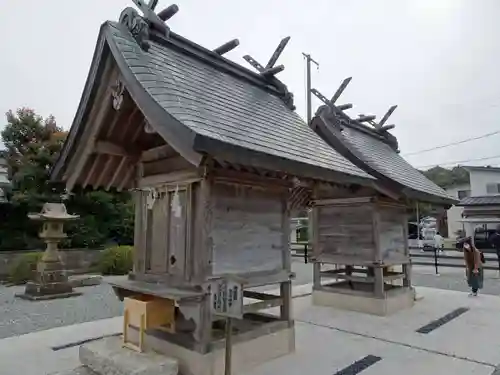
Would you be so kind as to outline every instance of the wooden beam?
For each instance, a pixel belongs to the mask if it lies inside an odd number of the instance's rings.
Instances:
[[[245,184],[260,186],[275,186],[279,188],[290,188],[293,186],[292,182],[286,180],[260,176],[261,175],[245,172],[239,171],[235,171],[224,169],[214,169],[213,175],[216,180],[219,180],[231,182],[239,182]]]
[[[219,55],[222,55],[236,48],[239,44],[239,40],[238,39],[234,39],[228,42],[227,42],[213,50],[213,52],[214,52]]]
[[[93,185],[94,190],[98,188],[101,185],[104,178],[109,172],[110,169],[113,163],[114,159],[113,155],[108,155],[107,158],[106,162],[104,166],[99,174],[97,179],[95,183]]]
[[[267,77],[268,76],[273,76],[281,72],[285,69],[283,65],[279,65],[271,68],[268,68],[259,73],[260,74]]]
[[[66,188],[69,193],[72,190],[78,178],[94,148],[94,145],[100,130],[104,122],[106,116],[112,109],[112,94],[111,96],[112,88],[110,85],[102,85],[98,90],[94,103],[95,107],[91,114],[90,118],[88,122],[91,128],[85,137],[85,133],[81,140],[75,156],[76,164],[71,168],[72,172],[66,183]],[[112,70],[111,60],[107,61],[104,73],[101,78],[101,82],[113,82],[117,75],[117,70]]]
[[[176,14],[179,10],[178,6],[176,4],[172,4],[158,13],[158,17],[164,22],[168,20]]]
[[[99,162],[100,155],[96,155],[92,165],[82,185],[82,188],[86,188],[90,182],[92,177],[95,173],[97,169]]]
[[[376,117],[375,115],[359,115],[359,117],[355,119],[356,121],[361,122],[373,121]]]
[[[165,158],[173,156],[177,154],[177,153],[170,145],[166,144],[161,146],[160,146],[143,151],[140,160],[143,162],[147,162]]]
[[[146,163],[146,162],[143,163],[144,171],[146,175],[152,175],[156,174],[169,173],[181,170],[192,168],[192,165],[182,157],[180,155],[169,158],[160,159]]]
[[[134,106],[134,108],[127,119],[126,124],[121,130],[121,136],[120,140],[123,141],[127,138],[126,137],[127,133],[130,128],[133,121],[134,116],[137,114],[138,110],[137,106]]]
[[[392,129],[396,127],[395,126],[394,124],[389,124],[391,125],[385,125],[380,127],[379,130],[382,131],[387,131]]]
[[[111,142],[107,141],[97,141],[95,145],[95,147],[94,152],[100,154],[104,154],[125,157],[129,156],[128,155],[125,149],[122,147]]]
[[[352,103],[346,103],[348,104],[344,104],[336,106],[338,109],[343,111],[349,109],[350,109],[354,106],[353,105]]]
[[[117,110],[115,115],[108,128],[106,133],[106,137],[107,139],[111,137],[113,131],[116,125],[123,113],[123,111],[119,111]],[[127,101],[124,98],[125,102]],[[123,102],[122,104],[124,104]]]
[[[118,166],[115,170],[112,177],[108,183],[106,187],[106,190],[108,190],[113,186],[116,181],[118,177],[121,173],[124,167],[127,163],[127,158],[125,157],[123,157],[120,162]]]
[[[273,67],[285,48],[288,43],[290,39],[290,36],[283,38],[280,42],[278,46],[271,57],[266,66],[265,69],[269,69]]]
[[[144,121],[143,121],[140,126],[139,125],[133,134],[130,140],[130,143],[134,143],[141,133],[143,131],[144,127],[143,125]]]
[[[393,105],[395,106],[391,106],[387,112],[383,117],[378,124],[379,129],[380,128],[385,124],[389,117],[390,117],[397,107],[397,105]]]
[[[353,77],[349,77],[345,79],[335,93],[330,101],[333,105],[341,95],[351,81]]]
[[[188,181],[196,181],[201,179],[202,175],[198,169],[194,169],[190,170],[186,170],[174,172],[166,174],[154,175],[141,178],[138,182],[138,187],[141,188],[150,187],[169,184],[174,183],[184,183]]]
[[[119,192],[123,190],[123,188],[127,186],[127,184],[131,178],[135,169],[135,165],[130,163],[128,166],[128,168],[122,180],[117,188],[117,192],[118,190]]]

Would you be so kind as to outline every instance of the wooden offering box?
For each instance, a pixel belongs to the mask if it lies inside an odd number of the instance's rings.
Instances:
[[[133,349],[142,352],[144,344],[144,334],[147,329],[160,329],[169,332],[175,332],[175,302],[172,300],[159,298],[149,295],[136,295],[136,296],[124,298],[124,316],[123,339],[123,345]],[[139,342],[137,346],[128,340],[128,332],[130,325],[139,328]]]

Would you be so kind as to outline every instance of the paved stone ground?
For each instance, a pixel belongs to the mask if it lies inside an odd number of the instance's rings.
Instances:
[[[448,290],[452,290],[465,292],[469,292],[470,290],[466,282],[463,269],[459,275],[455,274],[446,274],[441,271],[440,277],[433,274],[424,274],[413,272],[412,280],[414,285],[418,286],[422,286]],[[484,281],[484,287],[480,292],[481,294],[496,295],[500,295],[500,279],[496,278],[489,278],[487,275]]]
[[[312,306],[310,296],[294,299],[294,313],[296,321],[296,353],[271,360],[240,375],[274,375],[278,374],[299,375],[312,372],[316,375],[355,374],[351,366],[367,356],[377,357],[377,361],[361,371],[362,375],[383,375],[398,374],[413,375],[432,374],[455,375],[493,375],[500,360],[500,336],[491,333],[500,330],[498,315],[500,311],[500,301],[498,297],[485,295],[477,298],[467,297],[466,293],[421,287],[416,290],[423,298],[411,309],[399,312],[389,317],[380,317],[322,307]],[[5,375],[45,375],[78,367],[78,342],[121,332],[121,317],[102,320],[58,328],[0,340],[0,374]],[[458,308],[468,308],[465,313],[445,323],[428,334],[417,333],[418,329]],[[18,360],[21,353],[30,360]],[[57,346],[65,348],[54,351]]]

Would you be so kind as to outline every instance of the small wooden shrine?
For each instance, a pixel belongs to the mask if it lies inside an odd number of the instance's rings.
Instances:
[[[244,58],[256,71],[249,70],[223,56],[238,45],[238,40],[233,40],[213,49],[207,49],[171,31],[165,22],[179,10],[174,4],[156,14],[157,0],[146,3],[136,0],[142,15],[130,7],[123,11],[118,22],[106,22],[102,25],[89,75],[76,116],[61,154],[52,172],[52,179],[65,181],[68,191],[75,186],[133,191],[135,202],[134,268],[127,281],[113,283],[118,296],[125,299],[124,345],[140,350],[153,350],[178,359],[181,374],[221,374],[224,354],[224,321],[214,311],[208,289],[213,281],[229,275],[243,281],[245,302],[242,317],[234,322],[233,371],[238,372],[294,350],[294,323],[291,311],[290,212],[310,204],[312,191],[326,188],[331,198],[385,194],[375,177],[350,161],[321,138],[294,111],[293,96],[276,76],[285,67],[275,64],[290,38],[283,39],[266,65],[262,65],[247,54]],[[274,284],[280,292],[264,293],[252,288]],[[318,211],[319,216],[329,220],[331,213]],[[267,309],[278,306],[273,314]]]
[[[339,192],[330,188],[314,190],[310,222],[312,230],[312,241],[314,269],[313,300],[315,304],[324,305],[380,315],[386,315],[414,305],[414,291],[411,285],[411,263],[408,245],[408,212],[415,201],[426,201],[442,206],[449,206],[455,201],[398,155],[398,146],[396,138],[388,132],[395,125],[384,125],[397,106],[392,106],[378,124],[373,115],[351,118],[344,111],[353,105],[335,105],[336,101],[352,79],[347,78],[330,101],[316,90],[311,90],[323,103],[309,125],[324,141],[354,164],[376,178],[373,191],[357,192],[356,196],[339,196]]]

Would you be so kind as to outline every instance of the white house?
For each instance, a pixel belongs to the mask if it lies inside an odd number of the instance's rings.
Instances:
[[[457,231],[466,229],[463,222],[464,216],[473,217],[492,217],[492,215],[500,218],[500,168],[487,166],[469,166],[465,167],[469,174],[470,183],[451,186],[445,189],[449,194],[461,201],[458,205],[453,206],[447,211],[448,225],[448,232],[450,237],[456,236]]]

